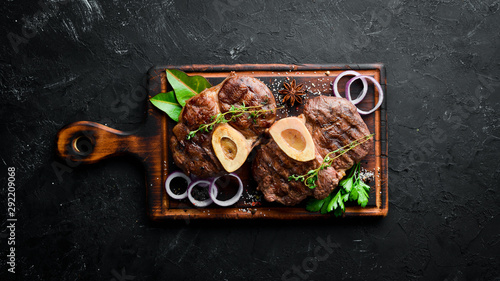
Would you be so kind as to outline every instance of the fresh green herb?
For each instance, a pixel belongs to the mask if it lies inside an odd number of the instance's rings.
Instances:
[[[243,102],[242,105],[238,107],[234,105],[230,107],[229,111],[223,113],[219,113],[211,117],[211,122],[206,124],[201,124],[198,129],[189,132],[187,136],[188,140],[195,136],[197,132],[201,131],[202,132],[208,132],[212,130],[216,124],[223,123],[227,123],[235,120],[239,117],[248,112],[248,118],[254,120],[252,121],[257,122],[257,118],[261,116],[267,112],[273,113],[274,109],[258,109],[263,107],[263,105],[253,106],[246,106]],[[226,118],[227,115],[230,115],[229,119]]]
[[[316,212],[320,211],[325,202],[325,201],[329,201],[327,200],[331,195],[331,194],[326,198],[321,200],[315,199],[314,198],[308,201],[307,205],[306,206],[306,210],[310,211],[311,212]]]
[[[305,185],[311,189],[314,189],[317,185],[318,175],[320,171],[327,168],[331,166],[334,160],[351,150],[357,146],[362,144],[372,138],[374,134],[370,134],[359,139],[353,141],[347,145],[335,150],[330,152],[325,156],[321,165],[317,168],[313,170],[309,170],[306,174],[302,175],[293,175],[289,176],[288,180],[290,181],[292,180],[304,182]],[[338,155],[334,156],[336,152]]]
[[[181,110],[185,105],[187,100],[204,90],[212,86],[203,76],[189,76],[181,71],[173,69],[167,69],[166,72],[167,79],[173,90],[167,93],[160,93],[150,99],[151,103],[164,112],[175,121],[178,122]]]
[[[182,109],[182,107],[178,104],[173,91],[169,91],[171,92],[164,93],[160,93],[150,99],[151,103],[166,113],[170,117],[175,121],[178,122],[178,119]]]
[[[185,73],[181,71],[173,69],[167,69],[166,72],[167,80],[174,90],[178,102],[183,108],[185,105],[187,100],[192,97],[196,95],[205,89],[212,86],[204,77],[200,76],[189,76]]]
[[[323,214],[333,211],[336,217],[341,216],[345,211],[345,202],[350,201],[355,201],[362,207],[366,207],[369,197],[370,186],[363,182],[359,174],[361,169],[360,163],[356,163],[351,169],[348,177],[339,182],[340,189],[334,194],[333,192],[324,199],[310,199],[306,205],[306,209],[311,212],[317,212],[319,211]]]
[[[369,186],[361,180],[358,177],[357,181],[357,185],[353,185],[353,188],[349,195],[349,199],[352,201],[357,201],[358,205],[362,207],[366,207],[368,200],[369,196],[368,192],[370,191],[370,186]]]

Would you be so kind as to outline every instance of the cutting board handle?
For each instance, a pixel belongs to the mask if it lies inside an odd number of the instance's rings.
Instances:
[[[139,156],[141,143],[141,137],[134,134],[136,132],[126,132],[114,129],[98,123],[86,121],[80,121],[67,125],[58,132],[56,142],[58,156],[76,163],[94,163],[106,158],[113,156],[129,153]]]

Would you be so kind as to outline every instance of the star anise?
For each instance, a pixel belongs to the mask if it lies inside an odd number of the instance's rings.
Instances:
[[[303,88],[303,84],[296,85],[296,83],[295,79],[290,82],[291,83],[284,82],[283,87],[284,85],[284,89],[280,90],[279,89],[279,94],[284,95],[282,102],[284,102],[282,103],[288,102],[292,107],[296,101],[300,104],[301,104],[303,100],[303,95],[305,95],[305,91]]]

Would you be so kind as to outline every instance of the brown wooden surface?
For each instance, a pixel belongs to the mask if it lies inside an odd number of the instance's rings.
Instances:
[[[146,166],[146,188],[148,204],[148,214],[152,220],[175,219],[215,219],[219,218],[230,219],[256,218],[273,219],[321,219],[334,218],[332,214],[323,215],[306,211],[304,203],[289,208],[276,203],[269,203],[263,200],[259,206],[252,206],[249,200],[242,199],[232,207],[222,208],[213,204],[206,208],[195,208],[186,200],[169,200],[163,185],[169,172],[177,169],[171,158],[167,140],[175,123],[162,112],[148,103],[148,116],[146,122],[135,132],[122,132],[94,122],[82,121],[67,125],[57,134],[57,153],[67,161],[86,163],[94,163],[102,159],[123,154],[133,154]],[[316,65],[310,64],[294,65],[271,64],[273,65],[198,65],[153,67],[149,73],[149,98],[168,89],[165,73],[166,68],[177,68],[191,75],[203,75],[214,85],[222,81],[232,70],[240,74],[249,75],[260,79],[269,86],[278,99],[277,92],[286,78],[295,79],[309,88],[309,98],[318,94],[333,95],[330,84],[338,74],[345,70],[352,69],[366,75],[370,75],[379,81],[386,93],[385,71],[382,64],[338,65]],[[366,208],[347,206],[345,216],[386,216],[388,209],[387,134],[386,111],[386,102],[384,101],[382,108],[364,118],[371,132],[375,132],[375,143],[373,152],[362,161],[363,167],[375,173],[375,179],[371,184],[370,200]],[[237,172],[243,180],[246,193],[259,194],[255,189],[256,185],[251,176],[249,160]],[[378,101],[372,86],[361,105],[367,109]],[[85,140],[91,143],[92,151],[78,151],[74,144],[79,140]],[[289,109],[278,112],[279,117],[296,115],[301,111],[301,107]],[[338,85],[341,90],[349,78],[345,76]],[[327,70],[330,74],[326,75]]]

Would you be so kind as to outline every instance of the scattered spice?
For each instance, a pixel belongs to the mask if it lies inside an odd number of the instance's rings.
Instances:
[[[364,167],[361,167],[361,170],[359,172],[359,177],[363,182],[368,183],[374,180],[374,173],[371,171],[366,170]]]
[[[303,88],[303,84],[296,85],[296,81],[294,78],[290,83],[284,82],[283,85],[284,89],[280,90],[278,94],[284,95],[282,102],[284,103],[287,102],[292,106],[297,102],[301,104],[303,99],[302,96],[305,95],[305,91]]]
[[[260,193],[256,191],[245,191],[243,194],[243,203],[248,206],[253,206],[253,207],[262,205],[262,197]]]

